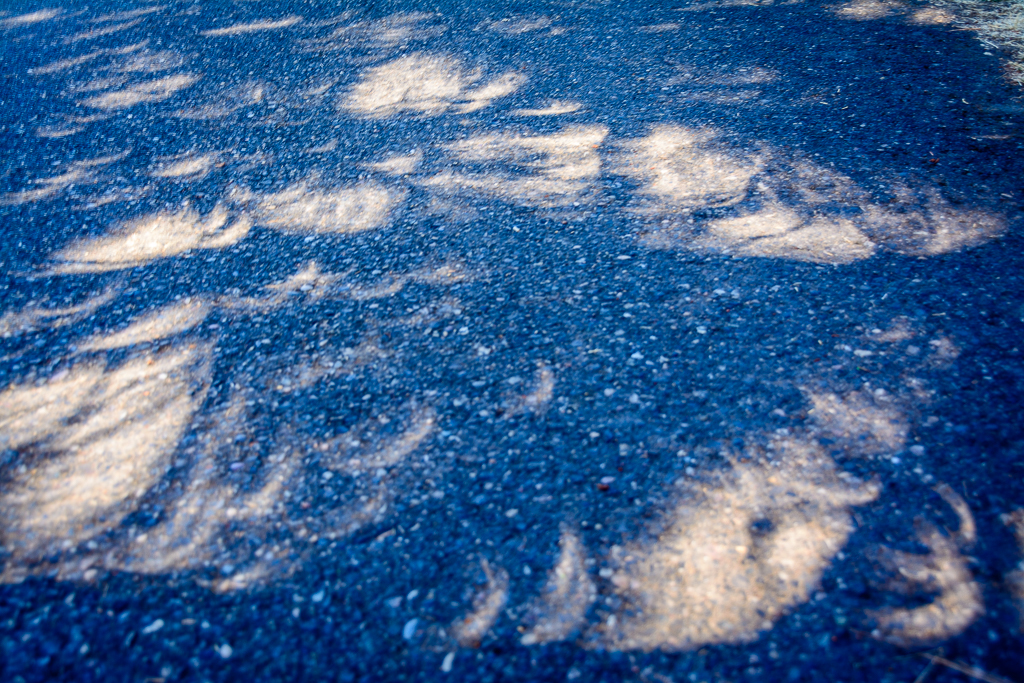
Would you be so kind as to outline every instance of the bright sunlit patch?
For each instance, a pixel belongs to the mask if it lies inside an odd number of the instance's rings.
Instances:
[[[612,557],[618,568],[610,579],[615,591],[627,599],[627,607],[604,617],[592,634],[594,644],[619,649],[691,649],[705,644],[750,642],[789,610],[808,600],[831,561],[854,529],[849,509],[877,498],[880,487],[840,478],[833,462],[814,444],[795,441],[773,443],[773,463],[734,464],[732,472],[720,474],[717,486],[689,487],[688,494],[669,515],[670,525],[654,540],[619,549]]]
[[[1001,519],[1013,532],[1016,539],[1019,554],[1022,558],[1013,569],[1004,575],[1004,581],[1014,599],[1018,613],[1018,621],[1021,627],[1024,628],[1024,509],[1016,509],[1011,513],[1002,515]]]
[[[775,5],[777,0],[716,0],[713,2],[696,2],[680,7],[678,11],[689,12],[702,12],[710,10],[714,11],[726,7],[744,7],[748,6],[763,7]],[[779,4],[797,4],[803,0],[778,0]]]
[[[321,144],[310,148],[306,150],[306,153],[311,154],[325,154],[333,151],[338,148],[338,143],[337,139],[331,139]]]
[[[394,467],[403,461],[425,441],[436,429],[436,413],[431,409],[414,410],[406,422],[405,427],[399,434],[391,438],[383,439],[374,435],[377,426],[370,422],[336,441],[340,449],[332,457],[339,467],[350,473],[372,472],[378,469]]]
[[[109,186],[101,193],[96,193],[81,198],[85,200],[74,205],[75,210],[84,211],[93,210],[99,207],[117,203],[137,201],[150,195],[155,188],[149,184],[141,186],[125,186],[121,187]]]
[[[1001,235],[1006,229],[1005,219],[987,212],[954,206],[933,186],[923,182],[915,186],[902,179],[892,179],[887,189],[891,197],[880,202],[851,178],[834,170],[802,159],[784,160],[766,150],[766,154],[788,167],[790,173],[759,176],[762,210],[787,205],[802,216],[804,224],[824,221],[831,226],[844,225],[844,229],[821,240],[810,251],[818,256],[813,260],[841,262],[867,257],[876,246],[900,253],[929,256],[956,251],[981,244]],[[815,207],[829,204],[856,207],[861,211],[839,219],[817,211]]]
[[[8,205],[17,204],[48,199],[76,185],[80,186],[98,182],[98,178],[94,169],[114,163],[124,158],[128,152],[106,156],[84,161],[79,161],[69,164],[66,172],[57,176],[33,181],[39,188],[6,194],[0,198],[0,205]]]
[[[305,98],[319,97],[327,93],[337,82],[336,78],[325,81],[321,81],[311,84],[304,90],[300,94]]]
[[[297,271],[282,281],[267,285],[263,295],[252,297],[228,294],[218,297],[217,303],[222,309],[242,311],[268,311],[299,300],[296,296],[302,296],[306,302],[326,298],[366,301],[390,297],[401,291],[408,283],[423,283],[443,286],[470,280],[473,275],[455,263],[435,268],[425,268],[408,273],[383,275],[378,281],[371,284],[361,285],[345,282],[343,275],[321,271],[319,266],[314,260],[299,267]],[[429,321],[436,321],[462,313],[461,309],[455,301],[445,301],[430,307],[425,307],[412,316],[399,320],[400,325],[419,328]],[[346,350],[346,360],[352,360],[351,355]]]
[[[191,106],[175,111],[173,115],[179,118],[195,120],[213,120],[226,117],[242,108],[265,101],[266,89],[265,84],[259,81],[248,81],[222,90],[202,103],[191,102]]]
[[[348,433],[315,446],[324,453],[321,461],[323,466],[352,479],[356,491],[362,493],[327,513],[321,520],[323,530],[335,535],[348,535],[369,524],[382,522],[398,491],[394,482],[384,478],[379,482],[367,475],[375,474],[377,478],[402,467],[410,456],[424,445],[436,429],[437,417],[433,409],[417,407],[410,402],[389,415],[381,415],[358,424]],[[404,412],[404,419],[398,419]],[[393,430],[388,425],[397,426]]]
[[[554,373],[546,366],[541,365],[538,369],[532,386],[527,393],[509,396],[503,401],[504,415],[509,416],[517,415],[526,412],[535,412],[540,413],[544,411],[554,396],[555,380]]]
[[[743,86],[763,84],[777,81],[780,77],[777,71],[762,67],[740,67],[733,70],[715,69],[689,64],[676,67],[676,74],[665,81],[666,85],[674,86],[678,85],[687,86],[695,85],[702,86]],[[759,91],[752,90],[748,93],[759,94]]]
[[[896,343],[906,341],[916,336],[917,332],[906,317],[902,316],[898,316],[892,320],[889,328],[877,334],[874,338],[878,341],[892,343]]]
[[[208,315],[211,307],[205,302],[198,300],[170,304],[158,310],[135,319],[126,329],[96,335],[81,344],[78,349],[83,352],[114,349],[150,342],[175,336],[196,328]]]
[[[542,30],[551,26],[552,22],[550,18],[546,16],[538,17],[511,17],[493,21],[488,21],[478,26],[478,30],[486,30],[491,31],[508,36],[515,36],[531,32]]]
[[[139,50],[139,51],[123,55],[120,59],[109,67],[112,71],[123,74],[142,73],[153,73],[178,68],[184,64],[183,58],[175,52],[167,50]]]
[[[49,139],[59,139],[73,135],[83,131],[85,127],[80,125],[76,126],[66,126],[44,126],[36,129],[36,133],[39,137]]]
[[[0,319],[0,336],[7,338],[46,329],[55,329],[77,324],[93,315],[100,309],[115,299],[119,293],[117,286],[110,286],[103,292],[91,296],[81,303],[68,306],[53,307],[29,306],[17,311],[7,311]]]
[[[952,24],[954,17],[952,14],[936,8],[925,8],[915,11],[910,17],[910,23],[918,25],[931,26]]]
[[[499,76],[473,89],[467,91],[462,95],[461,102],[456,104],[455,111],[459,113],[468,113],[480,110],[488,106],[495,100],[506,96],[517,90],[528,80],[524,75],[514,72],[510,72]]]
[[[307,49],[314,51],[342,49],[346,50],[362,46],[377,48],[392,48],[441,36],[448,28],[431,22],[437,18],[436,14],[425,12],[406,12],[394,14],[379,20],[358,22],[335,29],[329,37],[307,41],[304,44]]]
[[[197,180],[206,176],[214,167],[217,163],[219,158],[216,154],[209,153],[200,155],[192,154],[180,155],[180,156],[157,160],[157,168],[150,174],[154,177],[161,178],[178,178],[186,180]]]
[[[75,134],[85,129],[86,125],[109,118],[109,114],[96,114],[89,116],[71,116],[65,117],[64,124],[52,126],[42,126],[36,130],[37,135],[43,137],[60,138]]]
[[[232,36],[274,30],[291,27],[302,22],[302,17],[298,16],[292,16],[281,20],[275,21],[264,20],[256,22],[236,24],[229,27],[218,29],[214,29],[201,32],[201,35],[209,37]]]
[[[118,88],[129,82],[129,76],[119,74],[117,75],[99,77],[88,81],[71,83],[66,90],[71,93],[89,93]]]
[[[434,268],[426,268],[412,272],[409,277],[415,281],[435,285],[449,285],[455,283],[472,281],[474,274],[458,263],[450,263]]]
[[[226,294],[219,297],[216,302],[221,309],[240,311],[269,311],[283,306],[296,300],[295,295],[303,295],[310,300],[315,300],[333,293],[332,287],[341,277],[335,274],[321,272],[319,265],[313,260],[299,267],[297,271],[281,281],[270,284],[265,287],[265,294],[258,296],[241,296],[239,292]]]
[[[947,485],[941,484],[935,489],[954,510],[961,521],[958,533],[949,536],[922,518],[915,520],[918,541],[931,551],[926,555],[913,554],[883,546],[876,550],[874,558],[890,577],[879,587],[905,595],[939,593],[932,601],[920,607],[893,607],[870,611],[867,615],[877,622],[872,636],[904,648],[930,647],[959,635],[985,612],[981,587],[975,580],[961,549],[971,546],[975,539],[975,523],[967,503]]]
[[[43,66],[32,69],[31,72],[34,75],[47,75],[73,69],[91,61],[102,55],[106,54],[106,50],[96,50],[96,51],[75,57],[56,61]]]
[[[526,77],[511,71],[479,85],[484,73],[479,69],[467,71],[459,60],[452,57],[415,53],[367,70],[360,81],[341,101],[341,108],[356,115],[379,118],[407,112],[425,115],[438,115],[450,110],[465,112],[476,111],[489,105],[493,100],[508,95],[523,85]]]
[[[357,233],[387,225],[392,213],[404,201],[405,191],[391,189],[379,183],[367,182],[353,187],[334,189],[313,189],[306,183],[301,183],[277,193],[256,195],[250,192],[237,192],[235,198],[240,201],[252,201],[260,223],[269,227],[289,232]]]
[[[795,212],[771,208],[738,218],[717,220],[708,225],[706,234],[694,242],[702,247],[742,256],[782,258],[822,263],[847,263],[870,257],[874,251],[874,244],[861,233],[850,220],[827,218],[814,218],[804,222]]]
[[[674,210],[728,206],[739,202],[746,196],[751,180],[762,166],[758,158],[747,158],[736,152],[727,151],[720,145],[715,132],[670,125],[659,125],[646,137],[622,144],[624,152],[616,172],[638,179],[642,184],[638,192],[641,199],[633,210],[643,213],[661,213]]]
[[[790,158],[762,143],[754,155],[726,146],[714,131],[685,129],[674,126],[659,126],[647,137],[623,143],[615,171],[642,182],[629,209],[656,222],[642,240],[654,248],[690,248],[748,257],[782,258],[819,263],[845,264],[869,258],[880,249],[915,255],[934,255],[964,249],[992,240],[1006,231],[1006,220],[989,212],[952,206],[932,185],[914,186],[895,178],[886,189],[891,196],[880,200],[848,176],[804,158]],[[697,222],[694,212],[711,207],[730,209],[711,220]],[[758,79],[767,75],[753,71],[741,77]],[[858,209],[837,215],[836,206]]]
[[[129,108],[142,103],[163,101],[170,98],[180,91],[192,85],[197,81],[198,77],[192,75],[182,74],[135,84],[120,90],[106,93],[88,99],[82,102],[83,105],[104,110],[117,110]]]
[[[813,418],[820,431],[847,448],[849,453],[859,456],[863,455],[900,452],[903,448],[909,431],[907,418],[883,391],[877,395],[866,392],[852,392],[842,397],[829,393],[809,393],[808,398],[813,407],[808,412]]]
[[[447,222],[452,224],[461,223],[467,223],[480,219],[481,211],[476,207],[456,196],[454,187],[440,190],[438,194],[431,197],[426,209],[430,214],[442,217]]]
[[[460,161],[476,165],[482,162],[488,166],[485,172],[443,172],[425,180],[423,184],[441,194],[464,194],[469,191],[531,206],[550,208],[570,205],[588,190],[601,171],[601,160],[597,150],[607,135],[605,126],[571,127],[555,134],[532,136],[510,135],[480,135],[448,146],[448,151]]]
[[[960,347],[952,340],[945,335],[941,335],[927,343],[930,350],[929,357],[929,362],[934,365],[943,368],[947,368],[951,366],[953,361],[959,357],[962,351]]]
[[[576,112],[580,110],[582,106],[580,103],[572,101],[553,101],[547,107],[539,108],[525,108],[513,110],[512,113],[521,116],[556,116]]]
[[[832,10],[840,17],[857,20],[874,20],[886,17],[903,11],[906,7],[900,2],[885,2],[878,0],[853,0],[850,2],[836,7]]]
[[[82,32],[69,37],[64,40],[65,44],[69,44],[85,40],[90,40],[94,39],[129,29],[141,23],[141,18],[129,21],[95,28],[88,31]]]
[[[217,567],[224,578],[200,579],[201,584],[219,592],[235,590],[294,571],[299,561],[271,540],[272,525],[284,522],[297,531],[296,539],[304,538],[310,528],[329,538],[338,538],[384,519],[396,494],[395,482],[360,476],[398,467],[434,432],[436,417],[432,410],[406,405],[398,411],[405,419],[380,415],[365,421],[347,433],[328,442],[315,442],[291,424],[282,425],[274,441],[279,445],[264,459],[247,458],[246,467],[256,477],[256,485],[247,491],[234,484],[236,467],[229,460],[239,457],[238,436],[247,433],[252,416],[250,396],[261,387],[252,378],[236,377],[237,384],[225,407],[196,424],[195,429],[202,435],[197,452],[190,460],[190,473],[185,488],[166,503],[167,515],[165,521],[128,540],[99,560],[110,567],[148,573]],[[294,515],[290,507],[334,476],[344,477],[351,485],[338,504],[315,518]],[[282,395],[312,387],[324,373],[300,366],[288,368],[277,377],[276,391]],[[252,542],[224,549],[224,524],[245,529]],[[323,453],[321,467],[308,471],[302,467],[302,458],[313,450]],[[384,427],[391,422],[397,429]]]
[[[93,580],[97,568],[144,573],[216,569],[221,578],[196,577],[200,584],[217,592],[236,590],[291,572],[298,565],[285,540],[283,549],[273,540],[272,525],[286,522],[299,540],[307,536],[307,524],[332,540],[383,520],[398,492],[395,482],[362,475],[398,469],[437,429],[435,411],[407,404],[394,413],[372,417],[330,442],[315,442],[291,424],[283,424],[274,440],[277,445],[264,458],[246,457],[256,442],[238,450],[252,426],[254,392],[266,390],[251,377],[236,375],[226,403],[209,415],[195,415],[195,408],[205,400],[211,344],[190,344],[187,349],[137,356],[118,369],[84,362],[38,386],[15,386],[0,394],[0,438],[2,445],[17,448],[23,463],[40,466],[18,469],[10,490],[0,496],[0,508],[5,514],[3,541],[10,554],[2,581],[17,581],[38,570],[33,564],[56,549],[73,553],[43,566],[65,580]],[[339,503],[314,520],[302,514],[295,517],[289,507],[336,474],[352,485]],[[310,388],[330,369],[298,366],[285,369],[277,378],[281,395]],[[140,527],[126,521],[126,515],[155,505],[164,512],[154,524]],[[250,543],[224,547],[226,524],[245,530]],[[323,453],[322,465],[332,469],[305,471],[301,461],[312,449]],[[348,368],[380,358],[380,351],[355,349]],[[172,466],[182,469],[179,488],[157,486]],[[194,311],[164,309],[163,314],[193,322]],[[193,446],[181,449],[180,437],[186,428],[198,436]],[[238,487],[238,479],[252,478],[250,486]],[[245,457],[246,475],[239,472],[240,458]],[[168,460],[177,445],[176,461]]]
[[[337,289],[334,295],[358,301],[365,301],[384,298],[392,296],[400,291],[409,283],[416,282],[443,286],[471,279],[471,274],[456,264],[433,268],[426,268],[417,270],[410,273],[393,273],[382,275],[380,279],[372,284],[364,285],[351,285],[347,284]]]
[[[9,205],[41,200],[49,198],[76,184],[82,184],[94,182],[94,176],[85,168],[81,166],[74,166],[68,172],[49,178],[36,181],[40,188],[7,194],[0,200],[0,204]]]
[[[0,28],[8,29],[35,24],[52,19],[58,16],[62,10],[58,9],[42,9],[34,12],[7,18],[0,20]]]
[[[493,626],[507,602],[509,577],[507,572],[502,568],[492,569],[486,560],[482,560],[482,567],[486,577],[486,583],[474,592],[472,610],[468,614],[452,623],[449,628],[453,639],[462,647],[477,647],[489,629]]]
[[[58,262],[52,270],[59,273],[103,272],[143,265],[157,259],[172,257],[192,249],[217,249],[229,246],[244,238],[251,228],[251,222],[246,216],[239,216],[229,223],[229,213],[224,207],[218,206],[205,216],[188,207],[174,214],[162,212],[122,224],[106,236],[80,241],[54,255],[53,259]]]
[[[242,491],[225,479],[226,464],[219,458],[230,446],[237,433],[246,429],[245,423],[251,417],[246,404],[246,391],[241,387],[232,394],[224,407],[198,425],[204,438],[191,463],[191,471],[184,490],[169,503],[166,521],[130,539],[104,561],[109,567],[144,573],[157,573],[175,570],[195,569],[210,565],[212,559],[220,555],[223,563],[244,564],[245,568],[237,574],[208,586],[220,591],[242,588],[259,579],[270,575],[274,557],[261,550],[255,559],[248,553],[233,554],[228,560],[217,549],[225,523],[244,525],[253,533],[259,533],[261,524],[268,519],[280,519],[285,516],[282,506],[284,492],[297,474],[299,453],[290,446],[284,445],[271,454],[261,473],[259,484],[250,491]],[[279,561],[276,568],[280,571],[285,568]]]
[[[640,32],[651,33],[655,33],[672,32],[681,30],[682,26],[681,24],[674,22],[666,22],[662,23],[640,27]]]
[[[69,548],[116,527],[133,506],[132,499],[160,481],[167,460],[206,393],[197,385],[208,378],[208,349],[194,346],[139,358],[113,367],[99,361],[78,363],[62,377],[41,386],[15,385],[0,393],[0,440],[5,448],[16,449],[25,467],[17,470],[1,496],[4,546],[19,559],[32,558],[60,547]]]
[[[560,553],[555,567],[549,572],[547,581],[540,595],[529,605],[525,620],[530,626],[521,639],[523,645],[541,644],[565,640],[584,625],[587,611],[597,597],[595,586],[585,566],[586,551],[578,535],[567,525],[563,524],[559,543]]]
[[[761,91],[752,89],[720,89],[716,90],[687,90],[679,93],[678,102],[701,102],[722,105],[734,105],[752,100],[761,96]]]
[[[166,5],[156,5],[127,11],[103,15],[93,20],[93,23],[114,22],[121,22],[161,11],[167,7]]]
[[[393,175],[406,175],[414,172],[420,164],[423,158],[422,151],[417,150],[408,154],[391,156],[383,161],[369,164],[369,168]]]
[[[321,381],[332,376],[350,374],[362,367],[386,360],[391,354],[378,346],[375,341],[364,341],[354,346],[340,348],[336,356],[328,357],[321,356],[319,360],[302,362],[288,367],[274,376],[269,384],[277,390],[285,394],[313,388]]]
[[[865,204],[861,221],[865,234],[894,251],[916,255],[932,256],[954,252],[986,243],[1004,234],[1007,228],[1005,218],[984,211],[954,206],[933,187],[911,188],[904,185],[895,185],[892,192],[898,199],[888,204]]]
[[[306,264],[284,281],[265,286],[267,291],[281,295],[286,295],[298,292],[309,294],[313,299],[323,295],[340,277],[330,273],[323,273],[315,260]]]

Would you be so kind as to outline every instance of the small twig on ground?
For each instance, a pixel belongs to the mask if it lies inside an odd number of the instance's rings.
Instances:
[[[926,678],[931,671],[936,665],[936,663],[934,660],[930,660],[926,666],[915,679],[913,683],[923,683]]]
[[[921,653],[922,656],[928,659],[934,664],[939,664],[955,670],[973,678],[990,683],[1012,683],[1001,677],[990,674],[979,668],[970,666],[946,659],[943,657],[927,653]],[[917,677],[919,682],[925,672],[922,672],[922,676]]]

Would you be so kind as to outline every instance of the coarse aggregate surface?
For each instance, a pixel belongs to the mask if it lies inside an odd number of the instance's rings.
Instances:
[[[968,676],[922,655],[938,655],[991,680],[1024,681],[1024,395],[1021,219],[1024,101],[1002,72],[1002,56],[953,24],[947,10],[919,2],[726,0],[710,2],[376,2],[255,0],[46,2],[8,0],[0,8],[0,680],[29,681],[956,681]]]

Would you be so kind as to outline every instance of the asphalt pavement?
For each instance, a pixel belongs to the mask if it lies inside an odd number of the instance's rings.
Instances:
[[[9,681],[813,681],[1024,681],[1024,427],[1022,189],[1024,98],[1003,74],[1003,54],[956,24],[950,7],[912,1],[478,2],[95,1],[88,4],[11,0],[0,5],[0,680]]]

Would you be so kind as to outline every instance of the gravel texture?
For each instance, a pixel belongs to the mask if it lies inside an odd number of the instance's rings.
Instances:
[[[462,3],[244,1],[43,3],[12,0],[0,8],[0,673],[3,681],[426,680],[511,681],[965,681],[931,654],[1004,680],[1024,680],[1024,434],[1018,414],[1024,402],[1021,201],[1024,101],[1002,74],[1002,56],[953,24],[947,11],[916,2]]]

